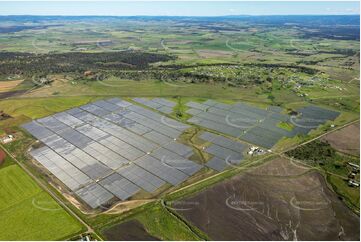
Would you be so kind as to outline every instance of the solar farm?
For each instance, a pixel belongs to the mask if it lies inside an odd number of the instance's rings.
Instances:
[[[281,113],[282,109],[278,107],[271,106],[267,110],[244,104],[245,103],[238,103],[231,105],[220,103],[212,100],[208,100],[202,103],[190,102],[186,104],[189,108],[186,112],[193,116],[187,122],[237,138],[251,144],[254,144],[269,149],[273,147],[278,141],[284,137],[293,137],[299,134],[307,134],[310,130],[315,128],[329,120],[334,120],[340,113],[314,106],[309,106],[296,110],[300,115],[298,116],[292,116]],[[276,125],[281,122],[289,122],[295,127],[291,130],[286,130]]]
[[[188,159],[193,153],[192,148],[176,141],[179,136],[188,126],[141,107],[119,99],[112,99],[104,101],[99,101],[27,123],[23,127],[46,146],[31,151],[31,155],[61,181],[72,191],[93,209],[114,199],[126,200],[141,190],[152,193],[167,183],[176,186],[201,169],[202,166]],[[166,125],[171,123],[173,127]],[[165,120],[164,124],[161,120]]]
[[[292,116],[281,113],[281,108],[271,107],[266,110],[240,103],[229,105],[211,100],[202,103],[190,102],[185,105],[189,107],[187,113],[193,115],[186,124],[163,115],[172,113],[176,103],[162,98],[147,99],[143,98],[133,98],[139,105],[116,98],[94,102],[27,123],[22,127],[45,145],[29,152],[32,156],[75,195],[93,209],[117,201],[129,200],[141,191],[152,195],[166,187],[178,186],[206,167],[218,172],[225,170],[229,166],[241,164],[244,159],[244,153],[251,143],[266,148],[271,148],[283,137],[292,137],[298,134],[304,134],[329,120],[335,119],[339,113],[310,105],[297,111],[302,115]],[[179,138],[193,123],[203,128],[198,136],[204,143],[203,151],[211,157],[203,164],[191,159],[194,154],[193,147],[181,143]],[[276,126],[281,121],[293,123],[295,128],[289,131]]]

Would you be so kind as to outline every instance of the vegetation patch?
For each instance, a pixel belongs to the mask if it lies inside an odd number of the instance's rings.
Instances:
[[[286,122],[279,122],[277,126],[288,131],[292,131],[292,130],[294,127],[294,125],[290,123]]]
[[[14,164],[0,169],[0,182],[1,186],[0,193],[0,225],[1,231],[0,236],[0,240],[7,240],[10,238],[13,240],[58,240],[65,239],[74,234],[81,232],[83,228],[81,224],[70,215],[45,192],[39,188],[33,180],[18,166]]]

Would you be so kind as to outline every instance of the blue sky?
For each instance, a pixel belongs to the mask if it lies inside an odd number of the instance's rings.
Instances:
[[[102,15],[125,16],[145,15],[158,16],[212,16],[235,15],[300,15],[305,14],[309,15],[326,14],[359,14],[360,9],[360,5],[358,1],[348,2],[350,1],[325,1],[319,2],[309,1],[305,2],[287,1],[278,2],[270,1],[254,1],[250,2],[244,1],[223,2],[209,1],[187,1],[183,2],[175,1],[162,1],[158,2],[148,1],[110,1],[108,2],[102,1],[40,1],[36,2],[32,1],[4,1],[0,0],[0,15]]]

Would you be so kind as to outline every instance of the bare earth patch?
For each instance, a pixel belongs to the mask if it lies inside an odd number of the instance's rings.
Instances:
[[[359,156],[360,154],[360,124],[361,123],[357,122],[342,129],[329,134],[323,137],[322,140],[327,141],[332,147],[341,152],[353,155],[355,155]]]
[[[233,52],[228,51],[212,50],[198,50],[196,51],[199,56],[203,58],[212,58],[219,57],[223,58],[230,57],[233,55]]]
[[[177,44],[184,45],[193,43],[193,41],[189,40],[184,40],[170,39],[172,40],[167,40],[165,41],[167,45],[168,44]]]
[[[6,157],[6,153],[1,149],[0,150],[0,168],[1,166],[4,162]]]
[[[150,202],[155,201],[151,199],[147,200],[134,200],[121,202],[115,205],[104,213],[107,214],[120,214],[135,208]]]
[[[103,231],[103,233],[106,238],[106,240],[115,241],[113,240],[124,241],[152,241],[159,240],[159,239],[150,235],[145,229],[142,224],[135,220],[130,220],[130,221],[123,223],[115,225]]]
[[[173,203],[173,209],[207,234],[213,240],[359,240],[359,217],[349,210],[327,186],[323,177],[315,172],[305,172],[306,170],[283,159],[276,159],[246,174],[240,175],[199,193],[192,197]]]
[[[22,82],[25,80],[12,80],[10,81],[0,81],[0,92],[7,92],[11,90],[17,86]]]
[[[272,160],[272,162],[268,162],[258,167],[254,168],[251,172],[252,175],[269,176],[295,176],[300,175],[308,171],[308,168],[299,163],[293,162],[285,158],[279,158]]]

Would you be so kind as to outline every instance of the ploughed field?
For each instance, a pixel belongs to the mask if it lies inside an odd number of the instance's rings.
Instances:
[[[328,142],[332,147],[341,152],[353,155],[355,155],[359,156],[360,154],[360,123],[358,122],[332,133],[328,134],[321,139],[324,140]]]
[[[350,211],[327,186],[322,176],[315,172],[311,172],[307,168],[283,158],[277,158],[244,174],[232,178],[186,199],[172,203],[173,209],[191,223],[206,233],[213,240],[349,240],[359,240],[359,217]]]
[[[112,226],[104,231],[103,234],[105,236],[106,240],[114,241],[118,240],[125,241],[154,241],[159,240],[158,238],[154,237],[147,232],[141,223],[136,220],[130,220],[130,221]]]

